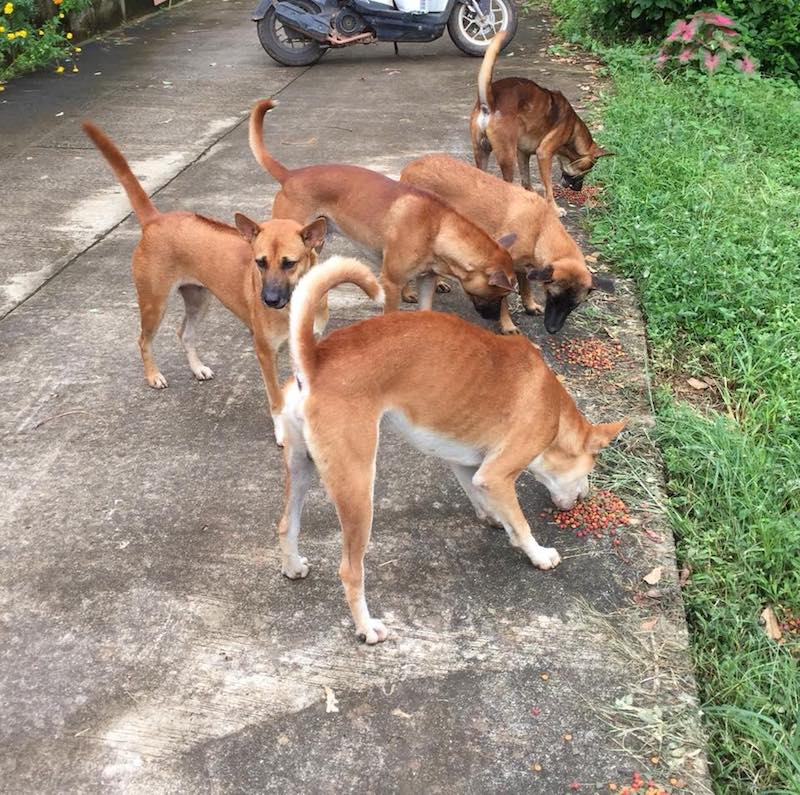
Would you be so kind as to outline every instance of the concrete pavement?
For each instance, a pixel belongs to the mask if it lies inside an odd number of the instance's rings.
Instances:
[[[337,576],[339,541],[336,517],[320,486],[310,493],[301,545],[314,568],[302,583],[281,579],[274,532],[282,497],[281,455],[272,442],[261,379],[247,333],[217,304],[202,328],[200,350],[217,375],[209,384],[194,381],[173,333],[180,316],[174,302],[156,341],[156,354],[171,387],[159,393],[145,387],[136,342],[138,315],[128,267],[139,231],[118,186],[77,125],[88,116],[110,131],[163,209],[188,208],[228,221],[236,210],[266,218],[275,186],[250,157],[243,121],[254,99],[277,94],[282,105],[267,117],[267,142],[287,165],[330,161],[353,162],[397,175],[407,161],[428,151],[468,152],[467,124],[479,62],[463,57],[447,39],[426,46],[349,48],[304,71],[279,68],[260,50],[245,2],[194,0],[86,46],[78,76],[33,75],[9,85],[0,108],[4,245],[0,334],[1,521],[0,782],[8,792],[247,792],[295,789],[306,792],[572,792],[628,783],[634,770],[651,771],[660,784],[682,779],[685,793],[706,791],[704,760],[671,539],[661,512],[658,461],[652,449],[641,321],[630,285],[578,312],[565,337],[619,339],[626,354],[610,375],[557,364],[591,420],[633,416],[632,425],[595,480],[625,495],[635,516],[620,548],[559,530],[547,520],[547,495],[531,480],[521,479],[518,490],[541,543],[559,547],[565,562],[552,573],[536,572],[501,534],[478,526],[449,470],[385,433],[378,465],[375,526],[367,567],[371,608],[386,619],[391,638],[376,649],[357,645]],[[527,20],[498,72],[524,74],[560,87],[577,103],[588,76],[582,65],[548,61],[545,23]],[[333,328],[373,312],[346,289],[331,302]],[[562,339],[545,338],[540,319],[520,315],[517,322],[553,358]],[[456,290],[436,305],[478,321],[462,294]],[[640,578],[662,565],[662,581],[649,587]],[[340,239],[325,252],[355,250]]]

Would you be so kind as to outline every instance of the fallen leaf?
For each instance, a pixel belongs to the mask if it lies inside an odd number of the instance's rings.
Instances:
[[[594,254],[589,254],[585,256],[585,260],[588,262],[592,263],[596,263],[598,261],[598,257]]]
[[[326,713],[338,713],[339,711],[337,699],[333,690],[329,686],[324,686],[326,698]]]
[[[410,719],[412,716],[409,714],[398,708],[392,710],[392,715],[406,719]]]
[[[654,618],[641,622],[641,629],[647,632],[652,631],[656,624],[659,618],[655,617]]]
[[[775,641],[779,641],[782,637],[782,633],[773,610],[769,605],[762,611],[761,618],[765,625],[765,630],[768,636]]]
[[[663,570],[661,566],[658,566],[653,569],[646,575],[643,577],[643,581],[649,585],[653,586],[657,584],[661,579]]]
[[[692,572],[692,568],[690,564],[686,563],[681,570],[679,574],[679,587],[684,588],[688,582]]]
[[[704,390],[709,388],[709,384],[694,377],[687,378],[687,384],[696,390]]]
[[[652,588],[645,592],[645,596],[652,599],[661,599],[663,595],[661,590],[656,588]]]

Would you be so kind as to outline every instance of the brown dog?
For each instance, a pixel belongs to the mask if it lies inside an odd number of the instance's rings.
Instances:
[[[553,193],[551,169],[554,156],[560,161],[564,184],[574,190],[581,190],[585,174],[592,169],[598,158],[611,155],[595,143],[587,126],[579,117],[561,92],[550,91],[525,78],[507,78],[492,82],[494,64],[506,34],[500,32],[492,40],[484,56],[478,79],[478,98],[469,121],[475,162],[481,170],[486,170],[490,151],[494,151],[505,182],[513,182],[515,167],[518,163],[522,186],[530,191],[530,156],[535,152],[546,199],[560,216],[566,213],[556,205]]]
[[[371,271],[357,260],[336,257],[307,273],[295,290],[290,316],[290,350],[297,375],[286,387],[286,505],[279,527],[283,574],[291,578],[305,578],[309,569],[297,546],[302,508],[315,464],[338,513],[343,541],[340,574],[358,634],[370,645],[386,639],[387,630],[380,621],[370,617],[364,593],[364,557],[372,529],[373,487],[380,418],[386,417],[398,431],[422,451],[447,460],[480,519],[505,527],[513,546],[520,547],[536,567],[549,570],[561,562],[556,549],[541,547],[534,539],[516,497],[515,480],[527,468],[547,488],[556,505],[566,510],[588,493],[588,478],[598,453],[621,431],[626,421],[596,426],[587,421],[531,342],[523,337],[500,337],[449,314],[430,312],[400,312],[373,318],[336,331],[317,343],[312,328],[314,311],[328,290],[344,282],[357,284],[372,300],[382,301],[382,291]],[[503,384],[503,399],[498,401],[497,384]]]
[[[503,245],[510,245],[510,237],[497,241],[431,194],[367,169],[348,165],[321,165],[289,170],[270,155],[263,142],[263,117],[276,103],[264,99],[253,108],[250,121],[250,147],[256,159],[282,186],[273,203],[273,218],[290,218],[303,223],[316,216],[327,216],[350,238],[374,251],[382,253],[381,281],[386,297],[385,312],[398,309],[402,287],[413,278],[419,276],[419,302],[422,309],[431,309],[436,275],[457,277],[481,316],[496,319],[499,315],[500,299],[513,290],[515,277],[510,256]]]
[[[531,291],[530,280],[540,284],[545,292],[544,324],[548,333],[556,333],[562,328],[568,315],[596,289],[608,292],[614,292],[613,281],[591,274],[578,246],[541,196],[505,182],[448,155],[428,155],[413,161],[402,171],[401,180],[433,193],[492,235],[502,229],[517,236],[509,249],[517,275],[519,288],[525,310],[529,315],[543,312]],[[504,298],[501,305],[500,318],[501,331],[505,334],[519,333],[508,312],[508,299]]]
[[[237,212],[235,228],[190,212],[159,213],[114,143],[95,125],[85,121],[83,128],[105,158],[125,190],[142,228],[142,236],[133,254],[132,269],[141,317],[139,344],[147,382],[154,389],[166,388],[168,382],[157,367],[152,352],[152,341],[158,329],[172,291],[177,286],[184,300],[185,315],[177,334],[184,348],[193,374],[200,381],[213,379],[213,371],[200,360],[195,347],[197,327],[204,316],[212,293],[250,329],[267,391],[277,442],[282,445],[281,413],[284,399],[277,378],[276,353],[288,335],[288,303],[295,284],[316,261],[316,248],[324,241],[326,222],[321,218],[305,227],[291,220],[272,220],[260,225]],[[327,320],[327,305],[320,304],[315,325],[321,334]]]

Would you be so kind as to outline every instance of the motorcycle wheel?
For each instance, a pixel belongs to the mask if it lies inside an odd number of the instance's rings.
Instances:
[[[455,45],[463,52],[471,56],[482,57],[495,34],[501,30],[506,30],[506,37],[502,50],[506,49],[514,38],[518,24],[518,14],[513,0],[490,0],[490,10],[487,20],[482,23],[472,8],[462,3],[457,3],[448,21],[448,32]]]
[[[262,19],[258,20],[257,27],[259,40],[263,48],[272,59],[285,66],[306,66],[316,63],[321,57],[324,51],[319,42],[292,28],[285,26],[276,16],[274,7],[271,6]],[[294,4],[306,11],[313,13],[319,11],[309,0],[291,0]]]

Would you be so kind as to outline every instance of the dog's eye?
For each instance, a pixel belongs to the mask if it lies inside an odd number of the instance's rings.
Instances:
[[[258,268],[263,270],[267,268],[267,261],[266,257],[260,257],[255,259],[255,262],[258,267]]]
[[[282,269],[289,270],[293,268],[297,264],[296,261],[289,260],[288,258],[283,258],[281,265]]]

